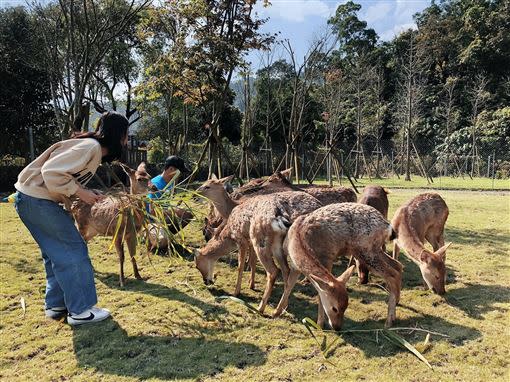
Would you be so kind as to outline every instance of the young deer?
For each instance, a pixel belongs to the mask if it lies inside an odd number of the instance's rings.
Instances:
[[[91,206],[80,200],[73,203],[71,210],[77,225],[79,231],[85,241],[89,241],[94,237],[98,235],[103,236],[114,236],[115,234],[119,212],[123,209],[128,208],[132,211],[132,217],[124,216],[115,241],[115,248],[119,258],[120,271],[119,280],[121,286],[124,286],[125,281],[124,272],[124,253],[123,242],[126,242],[131,259],[135,278],[141,279],[135,259],[137,241],[136,236],[142,225],[143,219],[143,213],[134,208],[129,208],[139,203],[142,209],[143,205],[125,193],[120,193],[115,195],[109,195],[104,199]],[[123,169],[129,177],[130,181],[130,194],[134,195],[146,193],[147,191],[150,178],[145,169],[143,162],[136,171],[122,164]]]
[[[253,248],[266,270],[267,276],[266,288],[259,310],[263,312],[275,281],[278,270],[274,264],[273,255],[281,267],[285,279],[288,267],[285,260],[281,254],[281,248],[286,228],[284,224],[288,224],[301,214],[307,213],[321,206],[320,202],[308,194],[300,192],[284,192],[254,197],[236,206],[232,209],[223,229],[208,242],[206,246],[196,252],[195,263],[201,273],[206,284],[214,283],[213,277],[214,265],[217,260],[235,248],[236,244],[239,248],[238,276],[234,295],[240,294],[242,272],[247,253]],[[281,217],[282,214],[287,217],[284,221]],[[279,221],[274,220],[280,216]],[[254,271],[255,265],[251,266]]]
[[[397,233],[398,238],[394,243],[393,257],[397,259],[401,248],[404,249],[405,255],[418,265],[426,285],[436,293],[441,295],[445,293],[446,267],[445,268],[446,250],[452,243],[444,244],[444,226],[449,214],[448,208],[444,200],[437,193],[426,193],[416,196],[396,211],[391,223]],[[430,251],[424,247],[425,238],[432,246],[434,252]]]
[[[373,207],[380,212],[385,219],[388,219],[388,208],[389,204],[387,195],[389,192],[387,189],[380,186],[374,185],[369,185],[364,188],[361,199],[360,199],[359,203],[368,205]],[[356,260],[357,271],[358,273],[359,284],[367,284],[369,279],[369,271],[366,265],[363,264]],[[383,247],[383,251],[386,251],[386,247],[384,243]]]
[[[328,318],[330,326],[337,330],[342,327],[344,313],[348,303],[346,284],[354,270],[354,266],[349,267],[340,277],[335,278],[331,272],[334,261],[340,256],[353,256],[368,266],[371,271],[383,277],[390,293],[386,326],[391,326],[396,316],[396,308],[400,295],[402,267],[400,263],[384,253],[381,246],[393,237],[394,233],[391,226],[378,211],[369,206],[355,203],[344,203],[327,205],[305,216],[300,217],[291,225],[283,246],[289,256],[291,269],[285,284],[285,290],[274,315],[280,315],[287,307],[289,296],[301,272],[306,276],[319,293],[319,303],[318,324],[324,326],[324,312]]]

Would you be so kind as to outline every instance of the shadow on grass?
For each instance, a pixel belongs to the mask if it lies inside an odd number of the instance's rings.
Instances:
[[[472,318],[479,319],[483,319],[483,314],[493,311],[498,311],[504,313],[508,312],[508,309],[502,307],[494,306],[494,304],[503,303],[510,304],[510,288],[505,286],[495,285],[471,284],[465,284],[465,287],[449,290],[445,296],[446,300],[450,305],[463,311]]]
[[[432,342],[437,341],[446,341],[457,346],[461,346],[466,342],[480,337],[481,333],[476,329],[462,325],[447,321],[439,317],[425,314],[417,317],[413,317],[405,320],[397,319],[394,324],[394,327],[410,328],[417,327],[448,335],[448,338],[441,337],[432,335]],[[345,342],[361,350],[368,357],[388,357],[400,353],[407,352],[407,350],[390,342],[380,335],[377,337],[375,332],[367,332],[361,333],[343,333],[341,336]],[[384,326],[384,320],[358,322],[350,320],[346,316],[342,330],[346,331],[353,330],[382,329]],[[425,332],[406,330],[396,332],[409,342],[415,346],[423,342],[426,336]],[[340,343],[335,350],[336,354],[341,351]]]
[[[508,232],[504,230],[486,229],[471,230],[463,229],[459,229],[452,227],[448,227],[446,230],[447,241],[451,241],[455,245],[456,243],[468,246],[473,245],[479,245],[480,243],[484,243],[491,247],[495,247],[495,254],[503,255],[507,255],[506,246],[508,243]]]
[[[173,301],[178,301],[200,309],[204,315],[217,314],[222,314],[227,312],[223,307],[216,305],[209,304],[177,289],[168,287],[164,285],[151,283],[141,280],[129,279],[124,287],[120,287],[118,281],[118,275],[114,273],[104,273],[96,271],[96,277],[102,282],[110,288],[120,290],[147,294],[155,297],[167,299]]]
[[[203,337],[155,336],[131,336],[116,322],[110,319],[101,323],[73,328],[73,339],[75,355],[80,367],[93,368],[102,373],[144,379],[154,378],[169,379],[197,379],[207,376],[211,377],[222,372],[227,367],[232,366],[242,368],[261,365],[266,362],[265,354],[259,347],[248,343],[237,343],[214,339],[210,340]]]
[[[11,265],[17,272],[24,273],[36,274],[41,272],[44,268],[42,261],[42,257],[40,262],[36,262],[32,259],[29,261],[25,259],[21,258],[22,259],[3,259],[2,261],[7,264]]]

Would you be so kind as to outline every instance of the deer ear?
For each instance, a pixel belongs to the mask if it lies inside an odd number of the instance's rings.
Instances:
[[[213,173],[211,177],[212,180],[218,180],[217,176],[215,176],[217,175]]]
[[[234,175],[232,175],[219,179],[220,182],[224,184],[229,183],[231,182],[234,177]]]
[[[137,171],[145,171],[146,173],[146,164],[143,160],[142,163],[141,161],[137,168]]]
[[[444,260],[445,260],[446,256],[446,251],[450,246],[453,243],[451,242],[443,246],[436,251],[435,250],[435,254],[439,256]]]
[[[348,268],[347,269],[343,274],[338,277],[337,278],[338,281],[344,284],[347,284],[348,281],[353,274],[356,267],[357,266],[353,265]]]
[[[292,167],[287,169],[286,169],[280,172],[280,174],[289,179],[290,179],[290,178],[292,171]]]
[[[430,253],[426,251],[422,251],[422,252],[420,256],[420,261],[425,263],[429,263],[430,261]]]
[[[331,287],[331,285],[326,281],[322,279],[318,276],[316,276],[312,274],[311,274],[308,276],[313,285],[321,291],[325,292],[325,291]]]
[[[135,174],[136,171],[132,169],[128,166],[124,164],[119,162],[120,163],[118,163],[124,172],[130,177]]]
[[[194,247],[193,252],[195,259],[199,257],[201,254],[199,249],[195,248]]]

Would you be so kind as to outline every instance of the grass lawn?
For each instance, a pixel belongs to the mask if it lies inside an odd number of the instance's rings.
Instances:
[[[447,295],[444,299],[423,289],[418,268],[401,255],[405,269],[401,302],[397,309],[397,326],[424,328],[448,335],[446,339],[432,335],[426,345],[424,332],[406,330],[398,332],[424,354],[433,367],[432,371],[413,355],[371,332],[344,334],[333,347],[327,361],[301,322],[304,317],[316,318],[316,291],[309,285],[297,286],[291,299],[288,313],[276,320],[251,313],[245,306],[231,301],[216,302],[215,297],[233,292],[236,271],[234,258],[218,263],[216,285],[206,288],[191,261],[154,256],[151,265],[145,257],[138,260],[145,282],[133,279],[130,263],[126,261],[127,285],[122,290],[118,285],[118,266],[115,253],[106,253],[109,243],[108,239],[96,239],[89,245],[101,305],[113,311],[113,320],[74,329],[65,324],[45,319],[43,311],[44,276],[42,262],[36,245],[17,217],[12,204],[0,204],[1,223],[0,336],[0,379],[6,381],[158,381],[162,380],[233,381],[365,380],[382,381],[508,381],[510,354],[509,310],[510,306],[509,232],[510,200],[508,193],[453,191],[440,191],[450,208],[445,239],[454,242],[447,255],[448,278]],[[350,301],[344,325],[344,330],[382,328],[386,317],[386,293],[375,286],[358,286],[354,277],[349,281]],[[248,289],[246,272],[241,299],[257,305],[265,277],[259,268],[256,292]],[[400,204],[420,192],[416,190],[392,190],[390,216]],[[192,245],[200,245],[200,238],[197,224],[186,229]],[[272,312],[282,292],[280,281],[272,296],[268,314]],[[332,343],[336,334],[318,334],[318,339]],[[27,303],[24,317],[20,302],[21,297]],[[338,274],[347,265],[345,260],[336,270]],[[381,282],[372,276],[372,283]]]
[[[433,178],[434,183],[428,183],[426,178],[420,176],[412,175],[411,181],[405,181],[403,175],[400,178],[394,177],[378,179],[361,178],[355,183],[357,187],[363,187],[369,184],[377,184],[391,188],[417,188],[441,190],[443,189],[474,190],[510,190],[510,179],[493,179],[481,177],[472,179],[467,176],[463,178],[459,177],[443,177]],[[351,187],[347,178],[342,178],[342,185]],[[320,179],[315,183],[327,183],[326,179]],[[335,185],[339,183],[336,180]]]

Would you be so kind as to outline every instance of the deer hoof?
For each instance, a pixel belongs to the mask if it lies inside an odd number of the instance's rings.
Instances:
[[[385,323],[385,328],[390,328],[392,326],[395,319],[395,317],[388,317]]]
[[[364,285],[368,284],[369,280],[368,281],[368,276],[360,277],[358,279],[358,284],[360,285]]]
[[[284,311],[278,310],[277,310],[272,314],[272,318],[274,318],[275,319],[280,317],[283,312]]]

